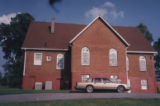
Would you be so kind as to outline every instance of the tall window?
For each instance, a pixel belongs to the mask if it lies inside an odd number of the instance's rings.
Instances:
[[[148,89],[148,87],[147,80],[141,80],[141,89],[144,90]]]
[[[89,78],[89,75],[82,75],[82,82],[86,82]]]
[[[57,56],[57,60],[56,69],[64,69],[64,55],[62,54],[58,54]]]
[[[42,65],[42,53],[34,53],[34,65]]]
[[[85,47],[83,47],[81,51],[81,64],[84,65],[90,65],[90,53],[89,48]]]
[[[141,71],[146,71],[146,60],[144,56],[140,56],[139,58],[140,70]]]
[[[115,49],[110,49],[109,52],[109,62],[110,66],[117,66],[117,50]]]
[[[129,71],[129,60],[127,55],[126,58],[126,70]]]

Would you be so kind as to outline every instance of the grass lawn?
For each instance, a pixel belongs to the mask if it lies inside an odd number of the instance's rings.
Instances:
[[[71,91],[69,90],[26,90],[15,88],[10,88],[2,86],[0,86],[0,95],[13,94],[20,94],[33,93],[66,93]]]
[[[7,103],[0,103],[0,106],[160,106],[160,99],[85,99],[81,100],[62,100],[48,101],[32,102],[23,102]]]

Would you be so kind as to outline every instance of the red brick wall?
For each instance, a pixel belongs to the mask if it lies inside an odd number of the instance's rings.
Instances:
[[[113,32],[108,28],[106,26],[101,20],[96,20],[86,31],[82,33],[80,37],[79,37],[73,42],[72,49],[72,88],[73,90],[75,86],[77,81],[81,81],[81,75],[87,73],[91,75],[92,76],[99,77],[103,76],[104,77],[110,77],[109,74],[119,75],[122,80],[123,83],[126,83],[126,50],[125,46]],[[84,47],[88,47],[90,50],[90,65],[88,66],[82,66],[81,63],[81,49]],[[112,47],[113,48],[117,50],[118,56],[118,66],[114,66],[114,67],[109,66],[109,51]]]
[[[26,57],[25,72],[25,76],[23,78],[23,85],[22,85],[24,89],[33,89],[34,87],[35,82],[38,81],[39,83],[39,81],[44,83],[46,81],[52,81],[53,85],[53,89],[61,89],[59,88],[63,86],[63,81],[68,80],[69,80],[70,75],[69,77],[67,70],[69,69],[69,66],[67,64],[64,66],[64,70],[60,70],[56,69],[57,55],[57,54],[61,53],[65,55],[65,57],[68,57],[66,55],[68,53],[62,52],[56,52],[40,51],[26,51]],[[42,53],[42,65],[38,66],[39,65],[34,65],[34,53]],[[50,62],[46,61],[46,56],[51,56],[51,58],[52,58]],[[65,59],[65,63],[67,63],[66,61],[69,61],[68,58],[66,58]],[[64,79],[61,79],[62,78]]]
[[[157,92],[157,88],[155,76],[154,63],[154,58],[152,54],[128,54],[129,62],[130,63],[129,66],[129,70],[128,75],[131,82],[131,92],[134,93],[155,93]],[[140,71],[139,58],[139,56],[144,56],[146,59],[147,71]],[[143,79],[148,81],[148,89],[146,90],[141,90],[141,80],[143,80]]]

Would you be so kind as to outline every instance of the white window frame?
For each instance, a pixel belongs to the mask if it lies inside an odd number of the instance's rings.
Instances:
[[[141,56],[140,55],[139,60],[140,71],[147,71],[146,60],[145,56]]]
[[[117,50],[113,48],[112,47],[109,51],[109,65],[112,66],[118,66],[118,61],[117,54]]]
[[[126,70],[129,71],[129,59],[127,55],[126,58]]]
[[[64,54],[57,54],[57,58],[56,69],[64,69]],[[60,63],[61,60],[62,63]],[[62,64],[62,65],[61,66],[61,64]]]
[[[81,50],[81,65],[90,65],[90,51],[88,47],[83,47]]]
[[[87,75],[81,75],[81,78],[82,82],[86,82],[88,78],[89,80],[90,76],[91,75],[85,74]]]
[[[141,79],[141,89],[143,90],[147,90],[148,88],[148,81],[143,79],[142,81]]]
[[[43,54],[41,53],[34,53],[34,65],[42,65],[42,60]],[[35,56],[40,55],[40,59],[36,59],[38,58]]]
[[[48,61],[48,62],[52,60],[52,57],[50,56],[46,56],[46,61]]]

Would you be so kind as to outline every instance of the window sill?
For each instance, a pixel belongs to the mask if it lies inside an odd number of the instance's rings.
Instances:
[[[147,70],[143,71],[139,71],[142,72],[147,72]]]

